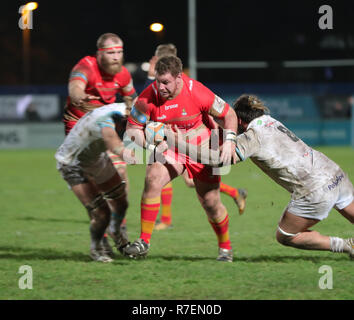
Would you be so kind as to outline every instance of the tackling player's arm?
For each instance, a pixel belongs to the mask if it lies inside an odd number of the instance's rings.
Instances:
[[[135,92],[133,95],[129,96],[123,96],[123,100],[127,107],[126,110],[128,115],[130,114],[132,107],[136,101],[137,100],[137,96]]]
[[[99,127],[101,131],[102,138],[106,146],[107,150],[108,150],[115,154],[121,156],[119,157],[123,157],[124,148],[124,144],[120,138],[119,137],[116,131],[116,124],[113,118],[114,116],[115,115],[122,118],[123,119],[123,115],[116,112],[114,112],[106,115],[97,119],[96,123]]]
[[[148,106],[145,98],[143,97],[137,99],[129,115],[126,127],[126,133],[131,140],[135,142],[139,146],[145,148],[150,148],[146,143],[145,135],[144,130],[149,119],[148,110]]]
[[[187,141],[183,139],[181,135],[175,127],[175,131],[165,128],[165,134],[167,137],[167,143],[178,147],[179,150],[182,150],[194,161],[202,163],[207,164],[213,167],[220,167],[225,165],[222,160],[220,156],[220,150],[215,150],[209,149],[208,152],[202,151],[201,146],[190,145]],[[233,159],[232,164],[235,164],[255,155],[260,150],[261,146],[260,139],[257,138],[257,133],[251,129],[246,132],[236,137],[235,153],[235,157]]]

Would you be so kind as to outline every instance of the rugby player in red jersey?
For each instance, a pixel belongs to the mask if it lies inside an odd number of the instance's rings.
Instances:
[[[210,143],[211,130],[206,125],[204,115],[211,115],[227,132],[227,138],[222,146],[221,162],[230,164],[235,156],[233,151],[235,147],[234,140],[237,128],[237,116],[228,104],[199,82],[186,76],[182,71],[182,62],[177,56],[162,56],[156,63],[156,81],[143,91],[136,102],[128,119],[127,126],[127,133],[140,145],[146,147],[144,133],[144,129],[148,121],[157,121],[177,126],[189,140],[193,144],[201,145]],[[209,166],[194,162],[184,155],[169,149],[161,155],[165,161],[155,162],[148,165],[146,170],[145,185],[142,196],[141,205],[141,229],[140,238],[125,248],[125,254],[133,258],[146,256],[150,246],[150,240],[160,205],[160,197],[162,188],[168,183],[186,170],[194,182],[198,198],[208,217],[209,221],[217,236],[219,249],[218,260],[232,262],[233,254],[228,229],[229,218],[225,207],[220,200],[220,176],[213,174],[213,169]]]
[[[157,219],[155,225],[154,230],[164,230],[172,227],[172,209],[171,207],[173,195],[173,189],[171,181],[162,189],[161,196],[161,214],[160,219]],[[147,74],[147,78],[144,87],[146,87],[155,81],[155,67],[157,60],[163,56],[170,55],[177,56],[177,49],[175,45],[171,43],[167,43],[158,45],[155,51],[155,55],[149,61],[150,66]],[[246,189],[236,188],[226,184],[221,181],[220,184],[220,192],[225,194],[231,197],[238,207],[240,216],[245,211],[247,193]],[[192,178],[189,178],[187,171],[185,171],[182,176],[187,186],[194,189],[194,183]],[[218,126],[212,118],[212,117],[208,115],[210,129],[216,129]]]
[[[70,74],[68,88],[69,94],[64,111],[63,120],[65,127],[65,134],[67,135],[81,117],[90,111],[108,104],[116,103],[116,94],[121,95],[124,102],[121,104],[122,112],[128,116],[130,112],[133,101],[137,96],[130,73],[123,65],[123,41],[118,35],[111,33],[105,33],[100,36],[97,41],[97,52],[95,56],[86,56],[79,61],[73,68]],[[118,155],[108,152],[109,155],[122,180],[126,182],[126,192],[128,192],[128,180],[126,168],[126,163]],[[103,245],[107,248],[107,251],[112,251],[105,236]],[[120,132],[121,139],[126,125],[123,122]],[[125,220],[121,230],[125,232]]]

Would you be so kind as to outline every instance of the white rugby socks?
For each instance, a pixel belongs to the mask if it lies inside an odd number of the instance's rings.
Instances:
[[[332,252],[348,252],[352,249],[351,248],[349,244],[348,241],[338,237],[330,237],[330,248]]]

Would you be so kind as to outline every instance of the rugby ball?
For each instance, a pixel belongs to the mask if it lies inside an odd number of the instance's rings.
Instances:
[[[165,124],[164,124],[160,122],[149,122],[146,126],[145,131],[145,135],[146,141],[148,144],[152,144],[156,145],[163,141],[164,139],[164,130]]]

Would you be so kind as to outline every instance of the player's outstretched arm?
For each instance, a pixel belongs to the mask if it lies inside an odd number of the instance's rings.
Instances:
[[[108,150],[115,154],[120,155],[118,156],[123,157],[124,148],[124,144],[120,138],[119,137],[116,131],[112,128],[107,126],[108,127],[104,127],[101,129],[102,137],[102,138]]]
[[[169,147],[177,147],[180,153],[183,153],[189,156],[193,161],[209,165],[213,167],[221,167],[228,164],[224,164],[220,156],[221,150],[206,149],[205,146],[197,145],[192,145],[188,143],[185,139],[183,139],[182,135],[175,125],[174,129],[167,127],[165,129],[166,142]],[[232,161],[232,165],[242,160],[236,154]]]

